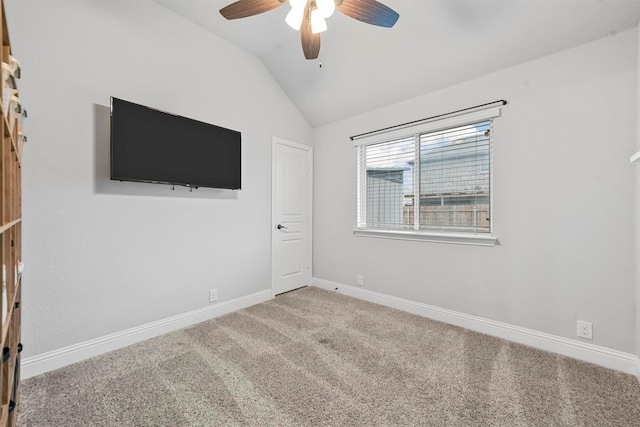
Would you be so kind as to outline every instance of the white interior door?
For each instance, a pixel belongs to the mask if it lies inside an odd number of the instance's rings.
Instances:
[[[272,165],[272,288],[274,296],[304,286],[311,284],[311,234],[312,148],[274,137],[273,142]]]

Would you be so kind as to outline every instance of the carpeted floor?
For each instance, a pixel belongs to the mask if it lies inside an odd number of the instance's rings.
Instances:
[[[71,366],[23,381],[18,425],[74,427],[105,426],[506,426],[640,426],[640,385],[635,377],[341,295],[309,286],[277,297],[273,300]]]

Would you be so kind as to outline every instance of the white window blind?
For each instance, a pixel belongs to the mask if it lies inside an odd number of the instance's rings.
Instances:
[[[382,142],[358,143],[358,209],[357,230],[397,230],[421,233],[436,232],[459,233],[491,233],[491,178],[492,148],[491,139],[493,122],[491,118],[470,123],[420,132]]]

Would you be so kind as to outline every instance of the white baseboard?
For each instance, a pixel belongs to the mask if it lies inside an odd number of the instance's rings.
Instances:
[[[269,289],[252,294],[153,322],[49,352],[22,359],[21,364],[21,378],[26,379],[50,371],[108,352],[134,344],[154,337],[180,329],[269,300],[273,298],[272,291]]]
[[[415,314],[461,327],[589,362],[634,375],[640,380],[640,358],[635,355],[532,330],[467,314],[412,301],[356,287],[313,277],[313,285],[325,289],[335,291],[357,298]],[[21,364],[21,378],[25,379],[75,363],[111,351],[226,314],[272,299],[272,293],[270,289],[133,328],[38,355],[22,359]]]
[[[364,289],[313,277],[314,286],[333,291],[364,300],[461,327],[537,348],[563,355],[634,375],[640,380],[640,359],[635,355],[603,347],[512,325],[433,306]]]

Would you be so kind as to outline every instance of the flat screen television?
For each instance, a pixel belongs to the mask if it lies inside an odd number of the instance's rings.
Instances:
[[[111,97],[111,180],[146,182],[188,186],[193,188],[206,187],[241,190],[241,133],[236,131],[147,107],[113,97]]]

